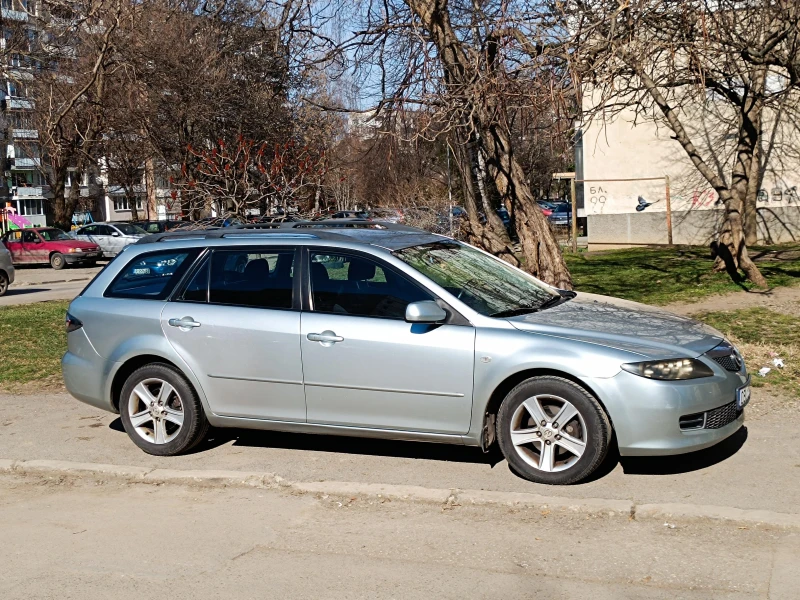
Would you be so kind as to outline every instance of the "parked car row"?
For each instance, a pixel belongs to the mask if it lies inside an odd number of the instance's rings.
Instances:
[[[50,264],[54,269],[59,270],[68,265],[78,265],[92,266],[104,255],[98,244],[87,240],[80,240],[71,237],[61,230],[50,227],[38,227],[12,230],[5,233],[2,238],[3,244],[10,254],[12,265]]]

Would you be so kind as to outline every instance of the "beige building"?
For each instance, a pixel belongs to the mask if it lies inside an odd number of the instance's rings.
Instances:
[[[658,121],[636,118],[632,111],[625,111],[612,118],[596,118],[583,124],[576,152],[576,166],[579,194],[580,216],[587,216],[589,247],[596,249],[614,247],[667,243],[666,182],[669,177],[674,243],[707,245],[713,241],[723,214],[716,192],[698,173],[669,129]],[[766,166],[758,202],[759,232],[761,242],[778,243],[800,241],[800,131],[784,126],[780,131],[764,131],[769,147],[764,149]],[[692,138],[708,161],[712,155],[727,157],[718,167],[726,181],[730,180],[730,158],[733,154],[734,131],[721,126],[707,106],[693,118],[685,118],[684,123],[691,131]]]

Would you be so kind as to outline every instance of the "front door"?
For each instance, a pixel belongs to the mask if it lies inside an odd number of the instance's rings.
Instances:
[[[25,263],[45,263],[49,262],[48,250],[36,231],[28,229],[22,229],[22,254]]]
[[[320,250],[309,255],[311,310],[302,313],[301,338],[308,421],[312,423],[465,435],[471,426],[474,348],[475,331],[471,326],[446,324],[438,325],[409,324],[404,319],[406,307],[410,302],[435,299],[430,293],[387,264],[362,255]]]
[[[262,249],[217,250],[204,260],[176,301],[168,303],[162,313],[162,327],[171,344],[192,369],[204,389],[212,411],[217,415],[246,418],[306,422],[306,413],[300,347],[300,322],[299,299],[294,292],[294,249]]]

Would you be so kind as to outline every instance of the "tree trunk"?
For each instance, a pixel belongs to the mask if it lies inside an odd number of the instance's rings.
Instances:
[[[707,164],[690,138],[679,117],[652,79],[642,68],[635,58],[628,56],[626,58],[641,80],[646,90],[663,114],[668,125],[696,168],[715,190],[725,206],[726,218],[718,240],[715,244],[715,250],[720,261],[719,266],[725,269],[735,281],[739,278],[738,271],[740,268],[749,280],[759,287],[766,288],[767,282],[756,265],[749,256],[746,245],[741,200],[735,196],[718,173]],[[737,164],[745,157],[737,156]]]
[[[517,210],[516,226],[522,247],[522,268],[551,285],[568,289],[572,287],[570,276],[558,244],[542,213],[534,208],[534,199],[520,166],[514,158],[509,137],[499,124],[504,120],[505,109],[493,96],[486,97],[474,87],[474,82],[481,79],[479,67],[474,61],[480,59],[466,47],[453,28],[446,0],[405,0],[412,11],[420,20],[436,48],[446,84],[463,106],[464,114],[470,114],[471,125],[479,136],[479,152],[484,150],[487,169],[500,195]],[[499,218],[492,208],[487,215],[487,223]],[[492,64],[483,64],[488,71],[496,67]]]
[[[151,157],[145,160],[145,183],[147,199],[146,208],[146,218],[149,220],[154,220],[158,219],[155,174],[155,167],[153,158]]]
[[[460,173],[464,189],[465,208],[467,215],[467,223],[461,225],[466,229],[469,242],[499,257],[515,266],[520,264],[513,252],[512,243],[502,224],[499,230],[491,227],[489,223],[483,224],[478,216],[483,202],[479,202],[476,187],[474,164],[466,144],[459,141],[454,150],[455,161]]]
[[[489,170],[503,201],[511,204],[516,215],[515,224],[518,237],[521,244],[524,263],[521,267],[540,279],[562,289],[572,289],[572,281],[559,245],[543,213],[537,207],[522,168],[513,156],[512,149],[507,131],[497,123],[489,128],[487,134],[483,136]]]

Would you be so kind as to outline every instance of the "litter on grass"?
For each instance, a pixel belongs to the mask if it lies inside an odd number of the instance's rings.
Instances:
[[[762,377],[765,377],[772,369],[768,367],[763,367],[758,371],[758,375]]]
[[[773,358],[772,362],[775,367],[780,369],[784,368],[785,365],[783,359],[779,357],[774,357],[776,358]]]

